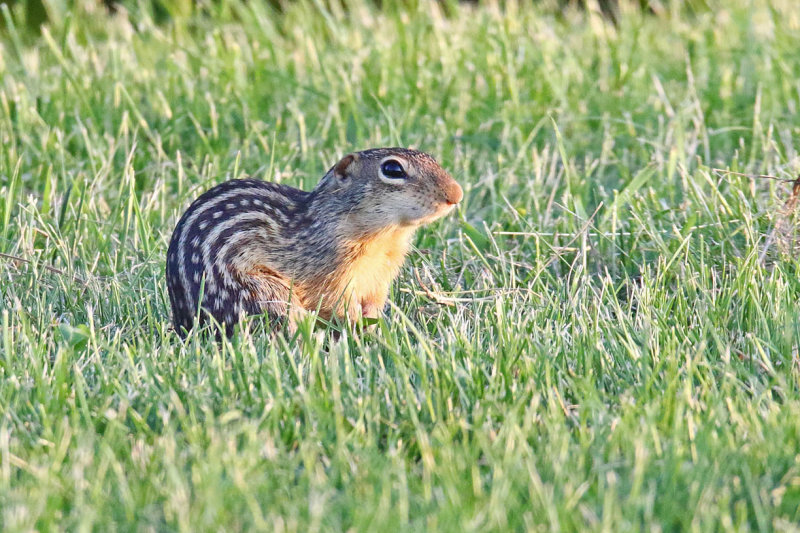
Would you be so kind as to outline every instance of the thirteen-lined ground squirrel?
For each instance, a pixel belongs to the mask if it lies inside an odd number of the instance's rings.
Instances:
[[[462,188],[427,153],[401,148],[377,148],[347,155],[331,168],[311,192],[252,179],[233,180],[220,184],[201,195],[182,216],[173,233],[167,255],[166,275],[175,328],[183,335],[190,329],[200,307],[200,323],[210,315],[230,333],[242,314],[267,314],[274,319],[289,318],[290,327],[304,310],[319,310],[320,317],[376,317],[384,307],[391,281],[397,276],[416,228],[448,214],[462,198]]]

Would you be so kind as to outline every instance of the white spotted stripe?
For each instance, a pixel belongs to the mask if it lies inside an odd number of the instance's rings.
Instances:
[[[202,255],[204,267],[207,272],[213,272],[214,263],[210,257],[212,244],[216,242],[222,232],[230,228],[247,221],[255,220],[264,222],[265,228],[258,230],[262,232],[266,231],[275,234],[279,231],[275,220],[265,213],[261,212],[251,211],[234,216],[215,226],[204,241],[202,249]],[[233,242],[237,242],[244,236],[240,235],[235,235],[230,238],[223,247],[228,246]],[[212,275],[207,280],[211,285],[215,285],[216,281]],[[223,275],[226,279],[231,276],[227,269],[223,269]],[[251,230],[241,232],[244,234],[249,234]]]
[[[244,230],[240,232],[228,239],[218,252],[218,258],[225,258],[229,250],[238,246],[240,241],[250,241],[257,237],[267,237],[263,228],[253,228],[255,229]],[[225,286],[230,287],[234,287],[237,285],[231,275],[229,270],[225,269],[222,273]],[[256,262],[256,257],[263,262],[263,256],[260,256],[257,249],[250,248],[249,254],[244,254],[252,256],[252,263]]]
[[[196,221],[209,211],[221,204],[241,195],[249,195],[267,197],[273,202],[283,204],[293,208],[294,204],[282,194],[264,187],[256,187],[251,184],[247,184],[221,193],[202,204],[197,206],[182,225],[177,247],[179,264],[179,272],[186,299],[191,302],[191,290],[185,262],[186,258],[185,249],[188,236]],[[287,219],[283,213],[278,212],[283,218]],[[258,200],[261,206],[262,201]]]

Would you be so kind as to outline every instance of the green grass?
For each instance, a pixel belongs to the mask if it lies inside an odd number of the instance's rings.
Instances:
[[[347,10],[310,1],[288,4],[281,14],[259,0],[221,2],[193,12],[182,3],[166,18],[142,2],[109,17],[89,1],[69,11],[60,0],[45,2],[53,24],[34,34],[13,23],[23,6],[3,11],[6,29],[0,40],[0,302],[0,523],[5,531],[42,530],[310,531],[709,530],[797,531],[800,520],[800,267],[782,208],[791,190],[785,183],[716,173],[714,167],[791,179],[800,171],[800,13],[792,0],[733,0],[690,11],[663,0],[653,15],[623,5],[616,27],[593,10],[556,12],[547,4],[499,7],[448,4],[447,17],[426,2],[418,8],[347,1]],[[171,330],[163,269],[167,241],[180,213],[201,191],[226,179],[248,175],[309,188],[338,157],[351,150],[401,144],[431,151],[465,188],[459,213],[423,230],[393,290],[392,305],[373,332],[335,342],[306,322],[297,339],[244,332],[221,345],[196,335],[183,343]]]

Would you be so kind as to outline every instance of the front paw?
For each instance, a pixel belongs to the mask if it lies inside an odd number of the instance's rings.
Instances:
[[[360,316],[364,318],[373,319],[377,319],[380,313],[380,308],[376,305],[372,303],[367,302],[367,303],[362,302],[360,306]]]

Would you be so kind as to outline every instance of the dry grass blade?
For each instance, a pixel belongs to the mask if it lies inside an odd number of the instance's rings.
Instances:
[[[415,278],[418,283],[422,289],[426,296],[438,304],[448,306],[455,306],[456,304],[453,300],[449,298],[431,290],[422,280],[416,267],[413,270]]]

